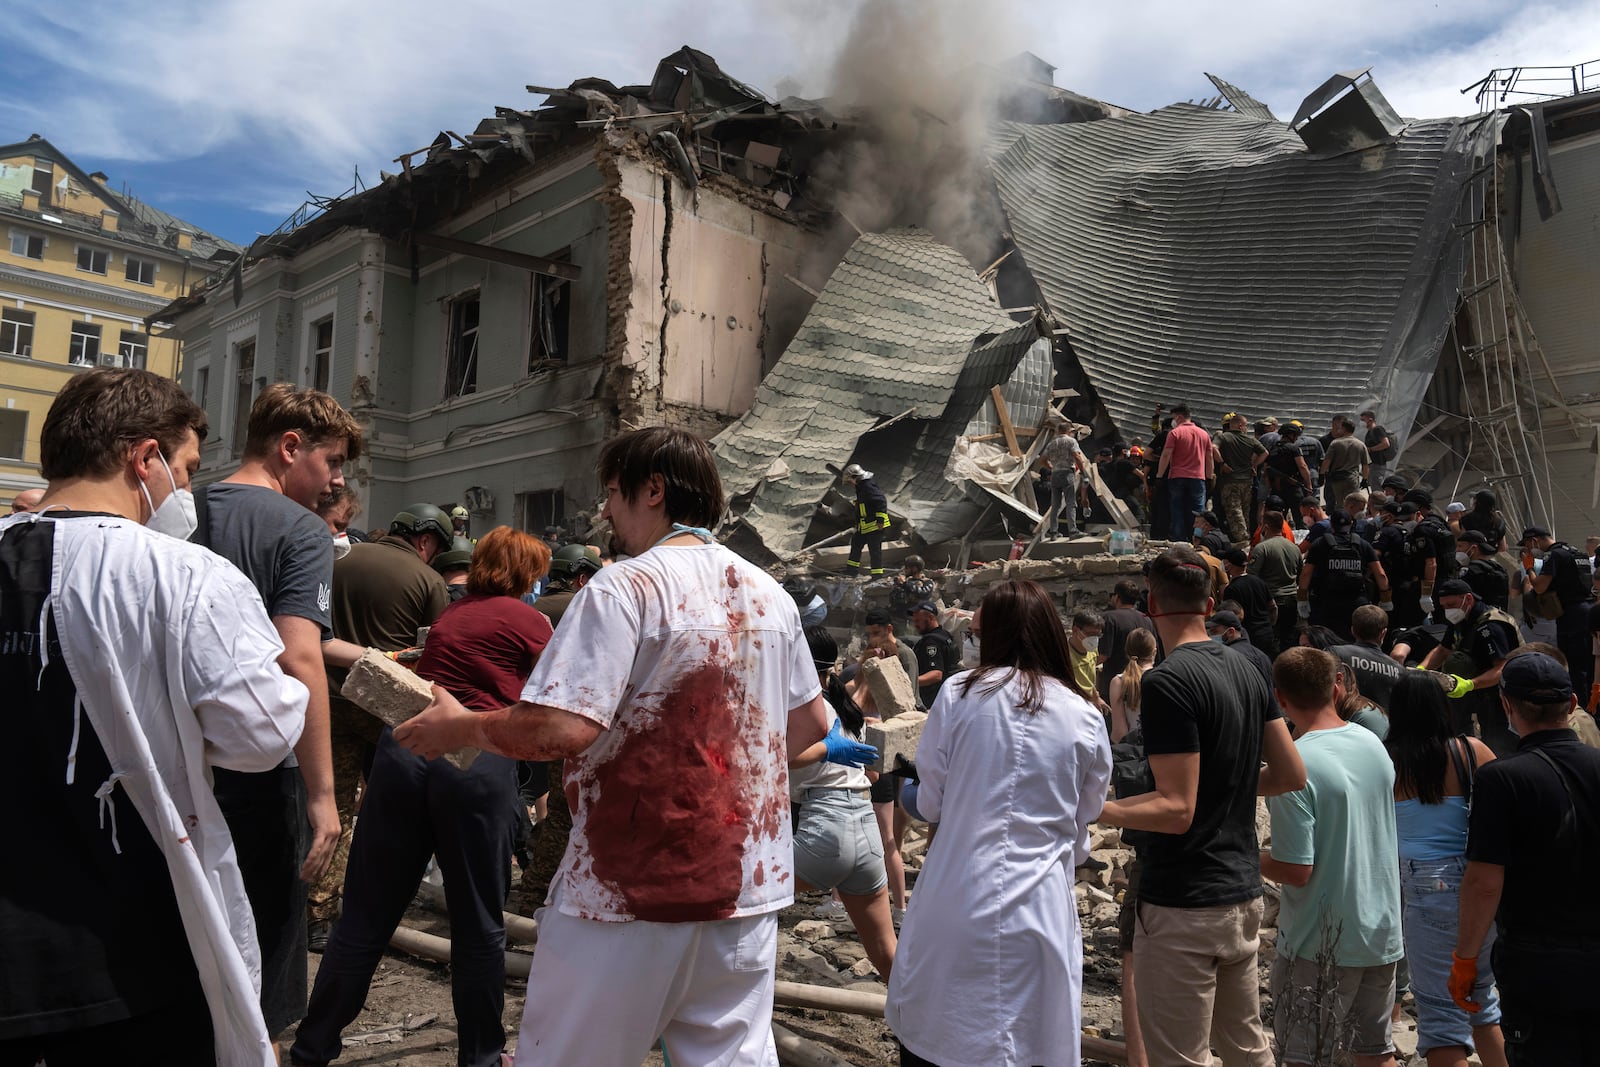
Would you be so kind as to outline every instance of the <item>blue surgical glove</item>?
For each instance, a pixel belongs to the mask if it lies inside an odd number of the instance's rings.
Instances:
[[[824,740],[826,752],[823,761],[853,767],[862,767],[876,761],[879,754],[877,748],[855,740],[843,732],[841,722],[836,719]]]

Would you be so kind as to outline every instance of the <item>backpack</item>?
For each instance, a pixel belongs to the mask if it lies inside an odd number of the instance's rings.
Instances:
[[[1440,582],[1459,576],[1460,566],[1454,556],[1455,534],[1436,516],[1431,515],[1417,523],[1408,536],[1406,546],[1408,563],[1413,574],[1423,578],[1426,562],[1430,557],[1438,560],[1435,581]]]
[[[1323,538],[1321,543],[1327,547],[1328,554],[1319,591],[1328,596],[1342,598],[1360,596],[1365,590],[1365,562],[1351,535],[1346,534],[1331,534]]]

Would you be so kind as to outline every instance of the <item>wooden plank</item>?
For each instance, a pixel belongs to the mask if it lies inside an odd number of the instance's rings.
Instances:
[[[1090,462],[1084,476],[1093,491],[1123,530],[1135,530],[1138,525],[1132,513],[1122,501],[1111,493],[1100,477],[1096,465]]]
[[[1014,457],[1020,459],[1023,454],[1019,444],[1016,432],[1010,417],[1008,409],[1001,386],[993,386],[991,392],[991,396],[1002,431],[1010,453]]]
[[[426,233],[415,233],[412,239],[416,245],[439,249],[445,251],[522,268],[533,273],[568,280],[577,280],[581,275],[581,268],[573,264],[491,246],[464,241],[442,235]]]

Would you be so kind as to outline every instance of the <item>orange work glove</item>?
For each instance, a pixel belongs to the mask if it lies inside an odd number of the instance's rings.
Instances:
[[[1464,957],[1452,952],[1453,962],[1448,981],[1448,990],[1455,1004],[1464,1011],[1474,1014],[1481,1011],[1481,1005],[1471,999],[1478,974],[1478,964],[1476,956]]]
[[[1586,710],[1592,710],[1600,707],[1600,682],[1596,682],[1592,684],[1588,707]]]

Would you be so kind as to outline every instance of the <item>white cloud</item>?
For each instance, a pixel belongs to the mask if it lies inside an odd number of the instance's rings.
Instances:
[[[109,0],[12,0],[3,50],[46,65],[42,79],[0,75],[0,119],[18,135],[35,128],[74,153],[105,160],[149,163],[203,158],[228,172],[218,193],[276,211],[299,203],[306,189],[329,193],[347,187],[354,164],[371,180],[400,152],[427,144],[441,128],[464,134],[496,105],[532,107],[525,83],[560,84],[591,74],[620,83],[648,81],[657,59],[687,42],[712,54],[734,75],[770,90],[787,77],[820,94],[863,0],[790,0],[765,4],[724,0],[565,4],[508,0],[390,0],[381,6],[342,0],[176,0],[140,6]],[[1145,108],[1213,93],[1202,72],[1212,70],[1265,100],[1286,119],[1303,96],[1334,71],[1372,64],[1381,87],[1402,114],[1423,116],[1476,110],[1457,90],[1499,65],[1576,62],[1600,53],[1600,39],[1582,40],[1600,26],[1600,0],[1552,0],[1513,12],[1490,0],[1347,0],[1325,5],[1243,0],[1224,6],[1169,0],[1070,9],[1050,0],[870,0],[933,20],[944,19],[943,54],[926,61],[936,66],[997,58],[1025,47],[1059,66],[1058,84],[1129,106]],[[905,65],[905,57],[865,55],[856,61],[864,67]],[[85,25],[112,46],[88,50]]]

